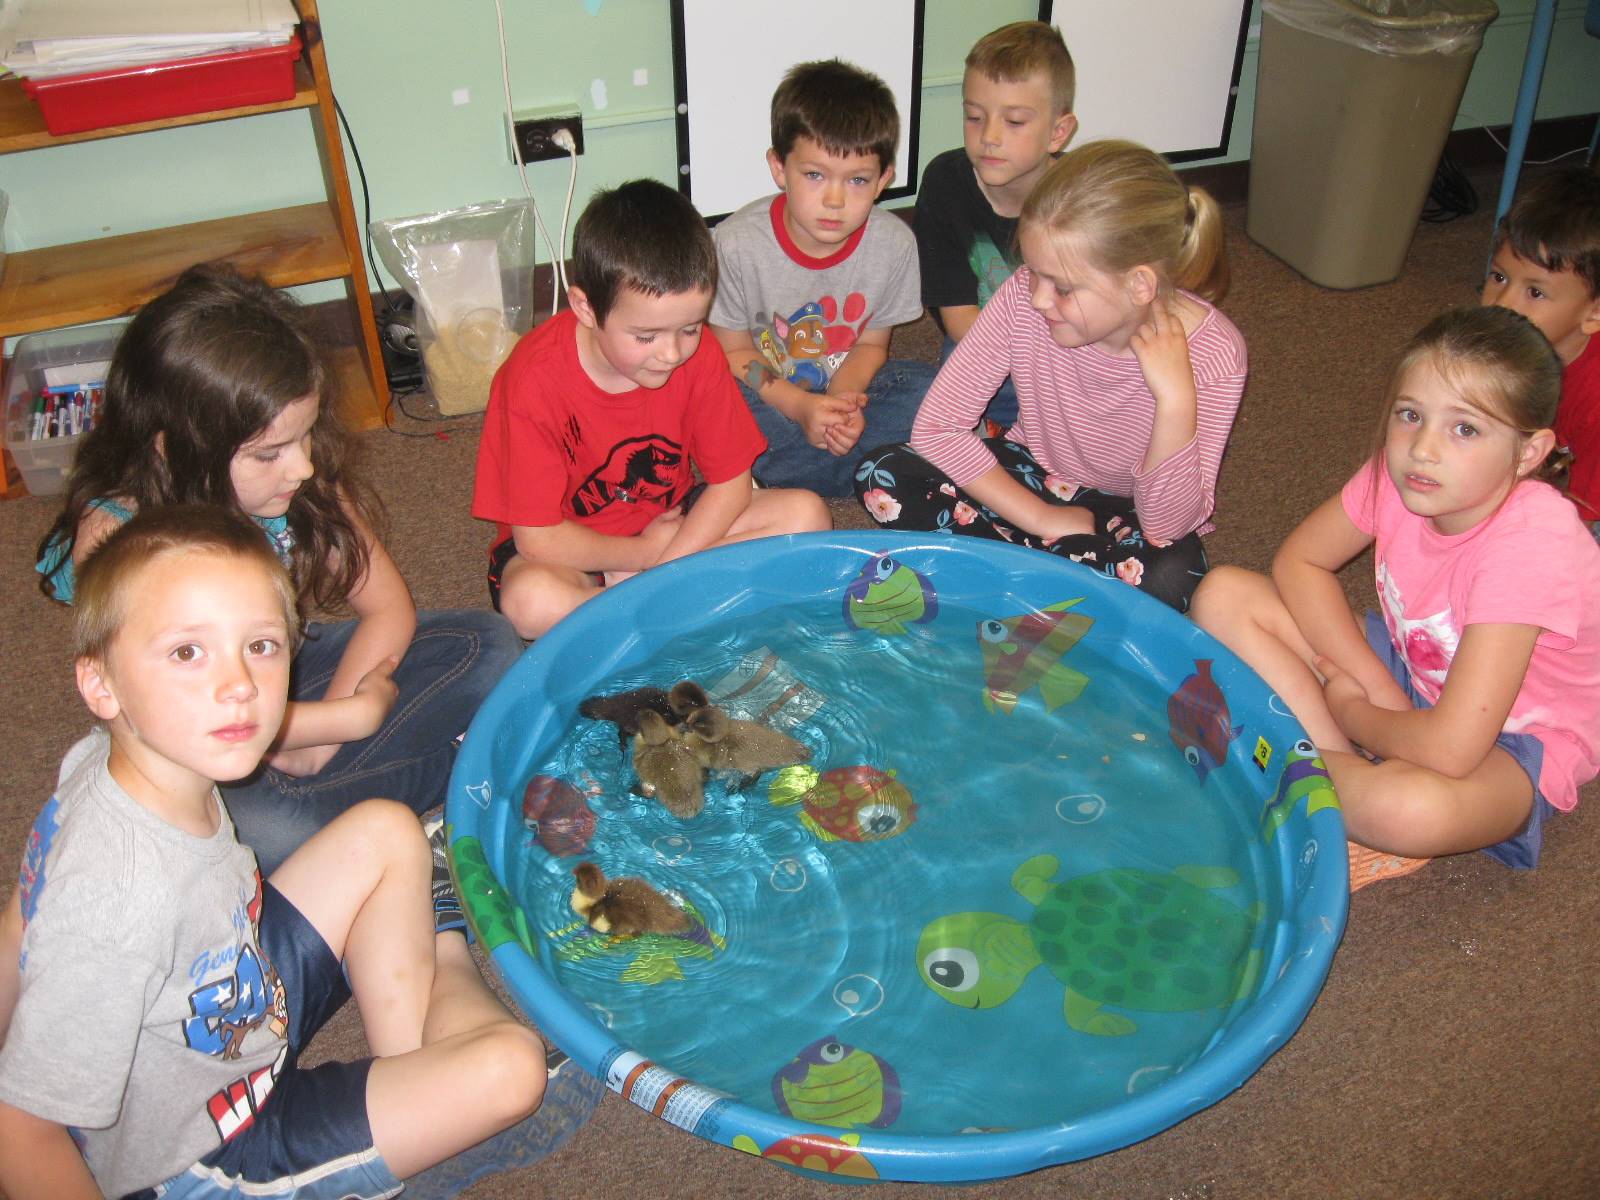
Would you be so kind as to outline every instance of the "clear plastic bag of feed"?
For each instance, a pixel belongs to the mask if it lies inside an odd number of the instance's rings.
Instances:
[[[415,300],[416,332],[428,388],[441,415],[452,416],[482,411],[486,407],[492,376],[533,321],[534,219],[529,200],[497,201],[415,216],[373,221],[370,228],[377,258]]]

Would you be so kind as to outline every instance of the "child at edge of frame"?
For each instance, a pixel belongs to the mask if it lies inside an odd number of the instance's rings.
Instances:
[[[1544,821],[1577,805],[1577,790],[1600,770],[1600,551],[1569,500],[1535,476],[1551,450],[1563,366],[1547,340],[1525,317],[1496,305],[1446,311],[1427,325],[1402,348],[1384,391],[1371,454],[1344,487],[1305,518],[1277,551],[1270,577],[1222,566],[1205,578],[1194,600],[1193,617],[1255,669],[1287,704],[1321,752],[1345,812],[1351,889],[1418,870],[1433,857],[1482,849],[1506,866],[1531,869],[1539,862]],[[1336,572],[1371,545],[1380,613],[1352,613]]]
[[[1566,465],[1565,489],[1595,536],[1600,540],[1600,337],[1600,237],[1600,178],[1591,167],[1567,167],[1537,176],[1519,195],[1496,230],[1496,245],[1481,294],[1482,302],[1512,309],[1528,318],[1550,341],[1563,365],[1562,398],[1553,427],[1556,439],[1558,466]]]
[[[215,782],[248,775],[271,746],[285,712],[298,619],[292,578],[254,522],[232,507],[199,504],[146,507],[112,532],[78,565],[74,636],[76,687],[99,725],[66,754],[54,792],[32,825],[18,882],[0,924],[0,1188],[9,1196],[329,1197],[394,1195],[405,1179],[526,1118],[545,1098],[546,1066],[541,1040],[502,1006],[479,975],[447,876],[442,895],[428,839],[411,810],[387,799],[353,805],[312,836],[264,881],[252,852],[239,843]],[[296,1059],[316,1030],[353,994],[374,1058],[302,1068]]]

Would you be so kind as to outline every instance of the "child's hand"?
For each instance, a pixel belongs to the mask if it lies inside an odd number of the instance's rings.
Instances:
[[[398,657],[390,655],[381,661],[367,672],[357,683],[352,696],[364,698],[368,703],[368,712],[371,718],[371,729],[364,737],[376,733],[398,698],[398,686],[391,676],[400,663]]]
[[[398,699],[398,686],[391,677],[399,662],[398,657],[391,655],[379,662],[358,681],[351,695],[345,698],[311,702],[338,713],[335,736],[340,739],[323,744],[276,751],[267,758],[267,764],[285,775],[301,778],[319,773],[337,752],[344,742],[362,740],[376,733]]]
[[[340,748],[338,744],[304,747],[292,750],[281,750],[269,755],[266,761],[267,765],[285,775],[295,778],[302,778],[317,774]]]
[[[1147,385],[1157,401],[1175,402],[1185,398],[1191,406],[1196,403],[1195,384],[1184,327],[1172,303],[1165,300],[1157,300],[1151,307],[1149,319],[1137,329],[1130,340],[1130,346],[1136,356]]]
[[[659,514],[636,536],[648,560],[640,567],[655,565],[660,559],[681,528],[684,514],[680,505]],[[613,574],[618,575],[617,582],[630,576],[633,572],[606,572],[605,576],[608,585],[613,582]]]
[[[1318,655],[1314,660],[1314,666],[1324,679],[1324,696],[1331,714],[1343,729],[1347,724],[1346,716],[1351,705],[1356,703],[1371,704],[1371,699],[1366,689],[1355,676],[1346,671],[1331,659]]]
[[[1052,543],[1064,537],[1091,534],[1095,532],[1093,513],[1085,508],[1071,505],[1064,506],[1050,505],[1045,518],[1033,532],[1047,543]]]
[[[797,421],[810,445],[838,454],[845,451],[834,450],[829,444],[828,433],[830,427],[853,420],[858,427],[851,436],[848,427],[841,432],[850,439],[844,450],[852,447],[864,428],[864,418],[861,414],[854,394],[833,395],[824,393],[807,396],[804,400]]]
[[[855,448],[865,429],[865,408],[869,400],[865,393],[857,392],[838,393],[835,398],[850,401],[854,407],[844,418],[825,429],[825,449],[836,456],[843,456]]]

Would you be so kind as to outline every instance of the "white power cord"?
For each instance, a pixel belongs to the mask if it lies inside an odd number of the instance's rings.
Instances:
[[[513,154],[523,189],[530,202],[536,225],[543,239],[552,264],[552,291],[551,314],[559,311],[561,297],[565,295],[567,288],[563,254],[565,235],[566,213],[563,218],[562,245],[554,244],[544,223],[527,177],[521,150],[513,133],[511,140]],[[508,131],[513,129],[515,120],[512,103],[507,44],[501,0],[494,0],[496,10],[502,75],[505,116]],[[569,135],[560,130],[555,140],[567,150],[572,161],[572,168],[567,195],[567,206],[569,210],[575,184],[576,168],[575,148]]]
[[[569,181],[566,193],[559,233],[560,243],[564,248],[575,187],[577,166],[576,162],[577,152],[574,140],[570,132],[564,128],[556,130],[552,138],[554,143],[568,152],[570,165]],[[563,287],[566,283],[565,272],[563,261],[562,274]]]

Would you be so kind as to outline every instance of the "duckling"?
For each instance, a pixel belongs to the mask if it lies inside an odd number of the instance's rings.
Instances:
[[[746,784],[764,771],[809,761],[811,749],[798,740],[756,722],[731,718],[722,709],[707,705],[691,712],[685,717],[683,739],[701,765],[710,770],[739,772]]]
[[[623,877],[607,880],[600,867],[591,861],[578,864],[574,871],[576,885],[571,898],[571,907],[595,930],[621,938],[627,938],[649,933],[666,934],[681,933],[689,927],[690,921],[684,910],[672,902],[641,878]]]
[[[694,751],[662,715],[652,710],[643,710],[638,715],[638,731],[634,738],[632,756],[641,794],[659,799],[668,810],[680,818],[692,818],[700,813],[704,804],[704,770]]]
[[[619,742],[625,748],[631,738],[639,732],[639,716],[645,712],[654,712],[673,723],[679,718],[669,702],[669,693],[661,688],[648,686],[609,695],[594,695],[583,700],[578,707],[579,714],[593,720],[614,722],[618,727]]]
[[[667,696],[667,702],[672,718],[681,724],[693,711],[710,706],[711,702],[705,690],[694,680],[682,680],[673,686]]]

